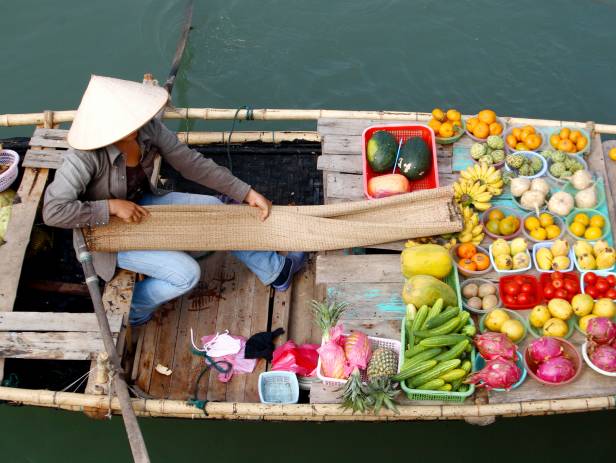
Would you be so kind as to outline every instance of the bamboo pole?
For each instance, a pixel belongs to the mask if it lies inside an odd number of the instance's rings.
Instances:
[[[232,120],[237,116],[238,120],[299,121],[317,120],[321,118],[339,118],[412,121],[425,122],[431,117],[431,113],[415,112],[392,111],[335,110],[319,109],[268,109],[264,108],[247,110],[243,109],[207,108],[175,108],[165,110],[163,118],[170,119]],[[578,128],[592,128],[595,132],[603,134],[616,134],[616,125],[610,124],[599,124],[591,122],[568,121],[511,117],[502,117],[507,124],[531,124],[548,127],[568,126]],[[44,120],[44,113],[27,113],[23,114],[0,114],[0,125],[5,127],[25,125],[42,124]],[[53,111],[53,123],[55,124],[72,121],[76,112],[73,110]]]
[[[207,404],[207,415],[186,402],[179,400],[153,399],[132,399],[132,406],[138,416],[144,416],[211,419],[321,421],[370,421],[460,419],[490,416],[523,416],[594,411],[616,408],[616,396],[531,401],[515,403],[474,405],[406,405],[398,407],[401,414],[397,415],[385,410],[379,415],[353,415],[351,411],[344,410],[337,404],[299,404],[281,405],[254,403],[211,402]],[[108,398],[100,395],[0,387],[0,400],[35,406],[58,408],[74,411],[81,411],[85,408],[106,411],[110,405],[112,412],[118,413],[122,410],[118,398],[113,398],[110,404]]]
[[[257,142],[274,143],[302,141],[313,142],[321,142],[321,137],[318,132],[310,131],[252,131],[236,132],[234,131],[231,136],[230,143],[237,143]],[[183,143],[192,144],[204,144],[227,143],[229,140],[229,132],[223,131],[218,132],[177,132],[178,139]]]

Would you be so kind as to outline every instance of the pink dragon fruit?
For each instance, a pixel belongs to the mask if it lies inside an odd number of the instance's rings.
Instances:
[[[544,361],[561,356],[563,352],[563,348],[560,342],[556,338],[546,336],[532,341],[529,345],[528,350],[529,355],[532,361],[538,364]]]
[[[586,332],[589,339],[598,344],[608,344],[616,339],[616,324],[606,317],[599,317],[589,320]]]
[[[552,358],[541,363],[537,369],[536,376],[543,380],[552,383],[560,383],[568,380],[574,376],[576,372],[573,362],[567,358],[562,356],[560,357]]]
[[[330,330],[330,338],[317,350],[321,361],[321,374],[330,378],[345,379],[349,376],[344,348],[345,338],[343,334],[343,329],[342,325],[338,325]]]
[[[522,373],[521,369],[512,361],[498,357],[492,360],[488,360],[485,367],[481,370],[471,375],[465,382],[476,384],[480,387],[484,387],[487,389],[508,389],[520,380]]]
[[[487,332],[474,337],[474,342],[482,357],[487,360],[492,360],[498,358],[510,360],[515,360],[516,358],[517,347],[504,333]]]
[[[611,373],[616,372],[616,348],[606,345],[596,345],[593,349],[590,355],[590,359],[595,366],[604,371]]]

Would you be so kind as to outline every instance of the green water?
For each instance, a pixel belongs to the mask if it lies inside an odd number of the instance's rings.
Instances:
[[[193,30],[185,62],[173,95],[176,106],[365,109],[429,111],[435,106],[455,107],[467,114],[489,106],[500,114],[541,118],[616,123],[615,0],[522,1],[310,0],[213,0],[196,2]],[[499,457],[505,461],[519,461],[528,455],[532,461],[599,461],[614,453],[616,414],[605,412],[595,414],[500,420],[486,429],[455,422],[433,422],[385,424],[291,424],[142,420],[143,428],[154,461],[273,461],[363,461],[383,459],[471,461]],[[3,0],[0,14],[1,78],[0,114],[76,108],[91,72],[138,80],[148,71],[163,81],[174,51],[184,2],[156,0],[59,1]],[[128,461],[129,455],[120,418],[96,423],[76,413],[0,406],[0,462]],[[0,138],[31,134],[31,127],[0,130]],[[229,128],[229,122],[199,122],[195,128]],[[276,127],[313,128],[313,123],[289,123]],[[265,125],[244,122],[240,129],[248,130]]]

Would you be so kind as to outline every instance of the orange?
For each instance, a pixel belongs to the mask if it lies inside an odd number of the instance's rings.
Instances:
[[[578,138],[583,135],[581,133],[581,132],[577,130],[572,130],[569,136],[569,138],[572,142],[576,143]]]
[[[541,224],[538,218],[534,216],[529,216],[529,217],[525,219],[524,223],[526,230],[531,231],[540,228]]]
[[[527,125],[522,128],[523,130],[527,130],[530,133],[536,133],[536,131],[534,127],[530,125]]]
[[[525,143],[528,137],[531,133],[525,128],[521,130],[521,131],[519,140]]]
[[[609,151],[608,155],[611,160],[616,161],[616,148],[611,148]]]
[[[499,135],[502,133],[503,129],[500,123],[496,122],[492,122],[494,123],[489,124],[489,127],[490,135]]]
[[[518,141],[514,135],[510,134],[508,136],[507,134],[506,141],[507,143],[510,148],[515,148],[516,145]]]
[[[432,116],[437,120],[442,123],[445,119],[445,115],[443,111],[439,108],[436,108],[432,110]]]
[[[568,152],[574,152],[575,150],[575,146],[572,141],[567,138],[568,139],[561,139],[561,140],[558,145],[558,150]]]
[[[449,122],[443,122],[440,127],[439,130],[439,136],[445,138],[452,137],[454,134],[454,130],[453,125]]]
[[[475,117],[470,117],[466,122],[466,126],[469,132],[473,133],[474,128],[477,124],[479,122],[477,118]]]
[[[520,142],[516,144],[515,150],[520,151],[528,151],[528,146],[525,144],[521,142]]]
[[[479,121],[475,127],[474,128],[473,134],[478,138],[479,138],[483,139],[488,137],[489,133],[489,128],[488,124],[483,121]]]
[[[581,151],[586,147],[588,142],[587,138],[583,135],[579,137],[578,138],[576,144],[577,151]]]
[[[586,228],[582,223],[578,222],[572,222],[569,227],[569,229],[573,235],[579,237],[583,236],[586,230]]]
[[[470,271],[476,271],[477,269],[477,264],[471,259],[464,259],[459,261],[459,264],[462,269]]]
[[[489,267],[490,263],[489,257],[486,254],[482,253],[476,253],[472,258],[472,260],[476,265],[477,270],[480,271],[487,269]]]
[[[540,136],[539,135],[535,133],[530,133],[532,134],[529,134],[526,140],[526,143],[531,150],[534,150],[538,148],[541,144],[542,140]]]
[[[441,126],[441,122],[433,118],[431,118],[428,122],[428,126],[432,128],[437,135],[439,134],[439,130]]]
[[[463,243],[458,246],[457,251],[456,251],[459,258],[465,259],[469,259],[473,257],[477,252],[476,246],[474,244],[470,243]]]
[[[559,133],[560,138],[563,139],[568,139],[571,132],[572,131],[568,128],[563,128]]]
[[[540,227],[535,229],[530,232],[530,236],[535,240],[538,241],[542,241],[546,240],[547,236],[547,232],[545,228]]]
[[[449,109],[446,114],[447,119],[450,121],[459,121],[461,120],[461,116],[460,112],[454,109]]]
[[[573,222],[577,222],[580,223],[585,226],[585,227],[589,225],[590,221],[590,220],[587,214],[583,213],[577,213],[574,217]]]
[[[600,215],[594,215],[590,220],[590,226],[602,229],[604,227],[605,223],[605,219]]]
[[[512,129],[512,134],[516,139],[517,140],[521,140],[521,137],[520,139],[522,129],[518,127]]]
[[[592,226],[587,228],[584,234],[584,238],[588,240],[596,240],[600,238],[602,234],[602,230],[601,229],[597,227]]]
[[[546,228],[554,224],[554,217],[550,214],[546,212],[540,214],[539,219],[542,227]]]
[[[503,212],[499,209],[494,209],[489,213],[488,218],[488,220],[497,220],[497,221],[501,220],[505,217]]]
[[[554,134],[550,136],[550,143],[553,148],[557,149],[558,147],[558,143],[560,142],[560,138],[558,134]]]
[[[484,109],[478,113],[478,119],[488,125],[496,121],[496,115],[494,111],[488,109]]]

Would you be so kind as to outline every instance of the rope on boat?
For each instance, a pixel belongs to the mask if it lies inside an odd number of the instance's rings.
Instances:
[[[236,121],[242,122],[238,119],[238,115],[241,110],[244,109],[246,110],[246,116],[245,120],[254,120],[254,116],[253,109],[248,105],[243,105],[237,109],[233,118],[231,129],[228,136],[227,141],[227,157],[229,165],[229,169],[232,173],[233,168],[232,164],[232,160],[230,150],[231,138],[235,128]]]

